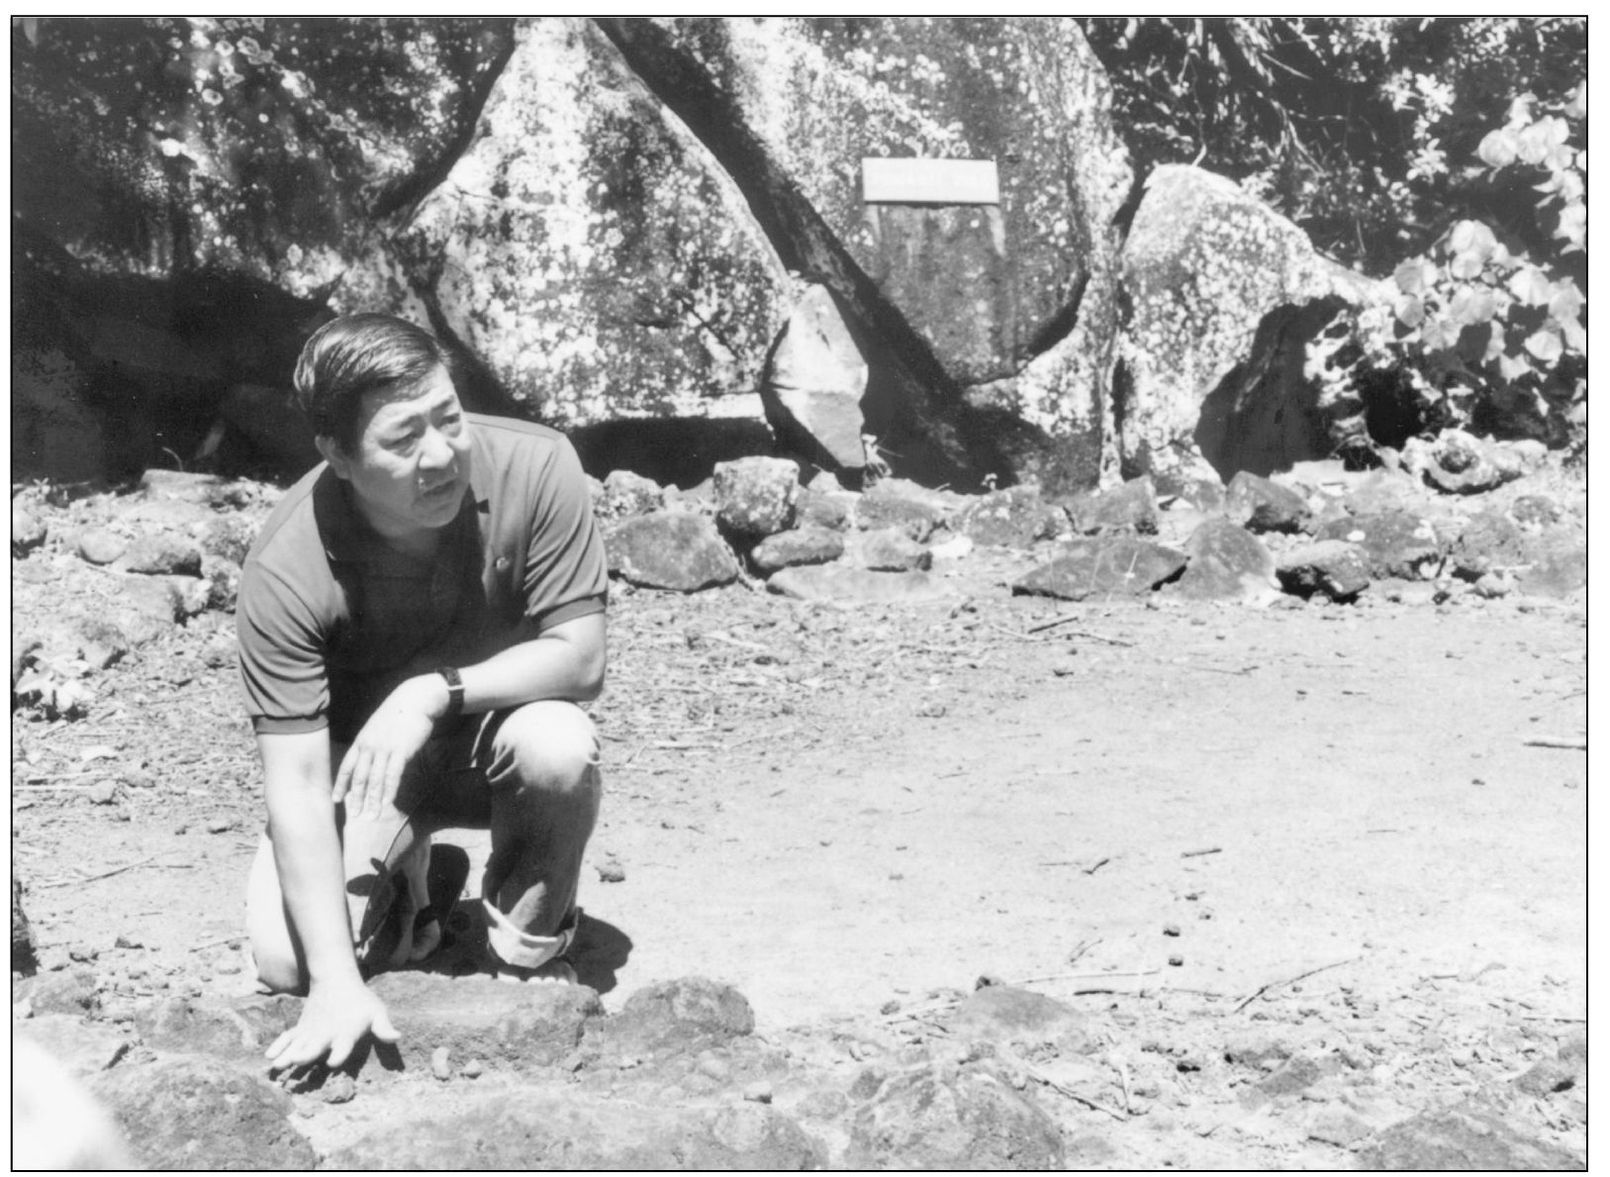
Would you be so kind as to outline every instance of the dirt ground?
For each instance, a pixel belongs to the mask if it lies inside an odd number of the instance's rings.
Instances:
[[[1124,1050],[1209,1055],[1253,1017],[1355,1045],[1404,1116],[1440,1097],[1516,1077],[1587,1017],[1586,752],[1529,743],[1586,732],[1586,603],[1461,598],[1435,606],[1429,585],[1372,588],[1359,605],[1215,606],[1172,599],[1073,605],[1008,592],[1032,556],[980,553],[945,567],[946,600],[902,606],[807,604],[742,585],[687,597],[615,586],[609,688],[594,709],[605,739],[606,804],[584,876],[585,938],[578,966],[611,1010],[646,983],[695,974],[730,982],[751,1000],[762,1035],[865,1025],[891,1034],[988,977],[1044,992],[1100,1019]],[[155,995],[249,992],[239,955],[243,882],[263,815],[250,737],[237,697],[227,615],[206,613],[104,671],[87,717],[69,722],[13,716],[13,854],[45,967],[84,960],[102,977],[106,1015]],[[1179,1067],[1178,1090],[1112,1089],[1104,1102],[1160,1105],[1156,1120],[1195,1129],[1121,1154],[1130,1164],[1328,1165],[1343,1155],[1273,1121],[1212,1137],[1207,1080]],[[1531,1126],[1558,1145],[1585,1148],[1586,1115],[1539,1102]],[[480,867],[485,835],[453,834]]]

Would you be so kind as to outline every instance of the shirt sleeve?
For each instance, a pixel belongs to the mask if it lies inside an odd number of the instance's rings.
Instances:
[[[568,439],[560,438],[538,473],[531,498],[532,519],[525,570],[525,618],[540,633],[575,618],[604,611],[607,601],[608,577],[606,556],[580,461]]]
[[[236,621],[241,682],[253,728],[258,734],[299,733],[327,728],[330,694],[325,662],[325,641],[311,609],[280,576],[251,561],[243,571],[237,600]]]

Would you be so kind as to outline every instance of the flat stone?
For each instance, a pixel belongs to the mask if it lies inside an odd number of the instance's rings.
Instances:
[[[690,592],[732,582],[740,575],[739,563],[710,518],[686,512],[660,511],[622,521],[604,533],[610,569],[632,583],[648,587]]]
[[[1158,508],[1155,484],[1150,476],[1142,476],[1093,496],[1077,497],[1068,504],[1067,509],[1074,531],[1083,534],[1131,533],[1155,535],[1158,529]]]
[[[199,576],[201,567],[202,552],[198,543],[190,538],[166,533],[157,533],[138,537],[130,544],[123,556],[123,565],[128,571],[137,573],[190,576]]]
[[[1241,526],[1227,518],[1210,518],[1201,523],[1192,533],[1185,546],[1189,561],[1184,572],[1173,587],[1182,597],[1199,600],[1241,600],[1266,604],[1278,591],[1274,557],[1261,541]]]
[[[71,1074],[80,1077],[92,1076],[113,1067],[128,1052],[130,1040],[108,1025],[65,1014],[36,1014],[32,1018],[13,1024],[15,1037],[34,1043]]]
[[[514,1094],[492,1092],[457,1097],[452,1111],[389,1122],[328,1158],[327,1166],[339,1169],[390,1170],[488,1169],[509,1171],[546,1170],[611,1170],[615,1171],[816,1169],[826,1164],[825,1150],[788,1117],[771,1107],[751,1102],[710,1110],[603,1098],[567,1089],[530,1088]]]
[[[1558,598],[1568,596],[1586,587],[1588,576],[1586,539],[1569,529],[1558,529],[1536,540],[1531,547],[1531,566],[1520,573],[1518,590],[1526,594]]]
[[[828,563],[839,558],[843,554],[845,546],[843,536],[838,532],[811,523],[765,537],[749,554],[750,561],[760,573],[768,575],[784,568]]]
[[[819,490],[816,482],[810,486],[802,488],[796,501],[796,525],[802,528],[811,525],[831,530],[840,531],[846,530],[859,497],[851,492],[837,489]]]
[[[1318,529],[1315,537],[1320,540],[1340,540],[1361,545],[1371,577],[1412,580],[1433,578],[1442,567],[1443,553],[1434,527],[1423,517],[1404,510],[1388,510],[1376,513],[1332,520]]]
[[[1438,1170],[1512,1171],[1521,1170],[1581,1170],[1586,1167],[1581,1158],[1566,1150],[1522,1134],[1493,1111],[1468,1102],[1448,1110],[1423,1112],[1382,1131],[1356,1155],[1361,1169],[1425,1171]]]
[[[1045,595],[1076,601],[1108,595],[1142,595],[1178,574],[1187,564],[1187,554],[1163,545],[1127,536],[1109,536],[1092,539],[1073,540],[1059,547],[1061,555],[1015,582],[1012,588],[1015,594]]]
[[[768,590],[792,598],[806,600],[828,600],[873,603],[925,602],[943,598],[947,593],[944,583],[927,572],[880,572],[834,564],[785,568],[766,581]]]
[[[1051,997],[1015,986],[990,985],[976,991],[964,1001],[947,1022],[947,1027],[954,1035],[1003,1045],[1020,1043],[1033,1048],[1051,1045],[1062,1051],[1084,1054],[1093,1045],[1084,1018],[1073,1008]]]
[[[1025,549],[1042,540],[1058,538],[1069,531],[1070,525],[1066,512],[1042,499],[1037,487],[1029,485],[991,492],[980,497],[963,508],[956,521],[957,530],[978,545]]]
[[[311,1144],[291,1127],[292,1102],[289,1096],[259,1076],[227,1062],[204,1056],[182,1056],[134,1066],[120,1066],[95,1080],[92,1091],[106,1102],[121,1126],[138,1161],[153,1169],[216,1169],[311,1170],[317,1159]]]
[[[301,1003],[293,997],[253,997],[234,1004],[202,997],[175,997],[147,1003],[135,1009],[134,1025],[144,1044],[158,1051],[213,1055],[227,1059],[255,1061],[275,1038],[296,1024]]]
[[[397,1047],[405,1067],[421,1074],[431,1073],[433,1056],[443,1049],[455,1060],[477,1058],[520,1071],[557,1065],[577,1047],[588,1024],[601,1017],[603,1011],[597,993],[588,987],[556,984],[508,984],[483,975],[448,977],[431,973],[400,971],[382,974],[371,981],[371,988],[384,1002],[401,1037]]]
[[[1276,562],[1276,577],[1286,590],[1305,597],[1318,590],[1334,601],[1350,601],[1371,584],[1368,557],[1359,545],[1341,540],[1325,540],[1281,553]]]
[[[1233,477],[1226,491],[1224,509],[1228,516],[1253,533],[1279,532],[1296,533],[1304,530],[1310,521],[1311,513],[1306,499],[1294,490],[1248,471],[1240,471]]]
[[[914,542],[924,543],[940,525],[946,521],[951,509],[945,496],[904,479],[883,479],[865,492],[856,505],[855,516],[857,526],[865,531],[891,527],[901,527]]]
[[[846,1167],[865,1169],[1062,1169],[1065,1157],[1061,1132],[1049,1116],[999,1077],[981,1069],[947,1073],[931,1068],[890,1077],[856,1112],[844,1161]]]
[[[714,488],[717,519],[724,528],[737,535],[751,539],[759,539],[787,529],[793,524],[799,485],[799,466],[790,458],[748,457],[729,462],[717,463],[714,469]]]
[[[903,529],[893,527],[867,531],[861,535],[856,546],[859,562],[872,571],[897,572],[930,569],[933,562],[932,552],[925,546],[912,540]]]
[[[53,1013],[80,1015],[94,1010],[98,1006],[97,977],[89,968],[76,967],[38,974],[24,984],[14,987],[13,1000],[26,997],[36,1014]]]
[[[608,1018],[591,1020],[585,1027],[584,1051],[605,1063],[623,1059],[643,1060],[670,1054],[695,1055],[701,1051],[753,1033],[754,1013],[741,993],[729,986],[697,976],[652,985],[633,993],[619,1013]]]

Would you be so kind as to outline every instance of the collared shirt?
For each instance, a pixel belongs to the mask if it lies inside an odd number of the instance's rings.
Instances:
[[[260,733],[303,732],[329,727],[335,740],[349,743],[368,716],[402,679],[446,665],[471,665],[564,622],[605,609],[608,571],[584,476],[574,450],[561,433],[527,422],[466,413],[472,441],[471,483],[459,512],[429,557],[398,552],[368,526],[351,499],[350,486],[322,463],[290,488],[265,524],[243,567],[237,610],[241,679],[254,729]]]

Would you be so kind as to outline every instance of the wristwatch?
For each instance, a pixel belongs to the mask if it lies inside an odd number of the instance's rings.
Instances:
[[[449,697],[447,709],[441,718],[443,720],[451,720],[462,714],[465,695],[464,686],[459,671],[452,667],[441,667],[434,672],[444,679],[448,687]]]

